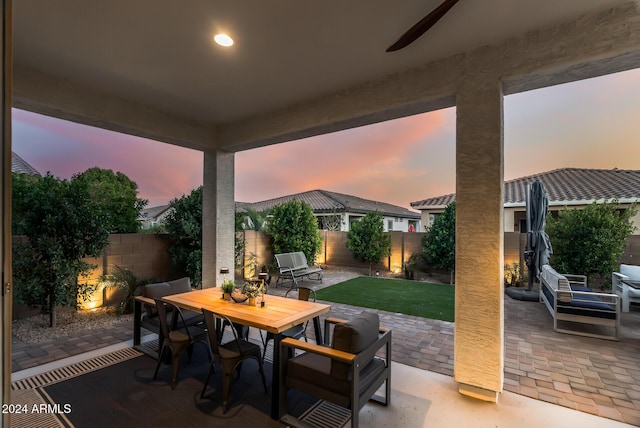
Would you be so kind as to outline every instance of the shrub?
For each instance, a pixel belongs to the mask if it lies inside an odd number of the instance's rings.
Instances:
[[[384,232],[383,216],[378,212],[372,212],[368,213],[360,220],[351,224],[351,229],[347,235],[347,247],[352,253],[355,259],[362,262],[368,263],[370,269],[369,274],[371,277],[372,271],[372,265],[379,263],[382,258],[390,255],[391,242],[389,234]]]
[[[43,312],[50,314],[50,327],[56,327],[56,305],[77,307],[78,299],[85,300],[94,289],[91,285],[79,283],[79,278],[87,278],[94,266],[82,259],[89,257],[99,257],[108,243],[108,222],[100,205],[94,201],[87,187],[82,181],[76,180],[69,181],[57,179],[50,174],[40,178],[25,178],[18,174],[14,174],[17,198],[13,202],[15,220],[14,227],[25,234],[29,240],[14,250],[13,271],[18,300],[30,306],[41,306]]]
[[[455,267],[455,201],[447,206],[442,214],[436,217],[432,226],[427,230],[427,234],[422,238],[423,249],[428,255],[430,261],[435,267],[446,269],[453,274]]]
[[[168,234],[171,239],[171,243],[168,249],[174,264],[174,269],[178,275],[186,274],[190,277],[192,284],[197,287],[202,281],[202,185],[187,195],[173,200],[169,203],[173,209],[165,221],[165,226]]]
[[[546,229],[552,243],[553,251],[550,263],[557,271],[562,272],[592,276],[603,284],[615,269],[619,259],[622,255],[627,238],[633,232],[634,227],[630,221],[637,211],[635,205],[628,210],[621,210],[617,208],[617,200],[610,203],[594,203],[581,210],[566,208],[560,211],[557,219],[549,218]]]
[[[155,281],[153,278],[138,278],[132,270],[116,265],[111,274],[103,275],[102,280],[105,287],[110,288],[114,288],[124,290],[126,294],[124,301],[119,309],[120,313],[133,313],[134,303],[134,297],[140,293],[142,287]]]
[[[321,238],[319,233],[317,220],[310,205],[300,201],[292,200],[272,209],[272,217],[269,221],[267,227],[267,231],[272,238],[273,251],[277,254],[302,251],[305,255],[309,263],[315,262],[317,254],[321,251]]]

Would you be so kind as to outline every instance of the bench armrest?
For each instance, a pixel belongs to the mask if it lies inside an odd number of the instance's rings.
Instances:
[[[569,274],[564,274],[562,275],[566,277],[570,284],[577,284],[582,285],[586,287],[587,285],[587,278],[585,275]]]

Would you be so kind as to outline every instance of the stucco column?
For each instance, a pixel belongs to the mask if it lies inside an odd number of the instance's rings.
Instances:
[[[471,72],[457,94],[456,169],[456,267],[454,377],[459,384],[459,391],[464,394],[488,401],[496,401],[503,384],[504,305],[503,292],[503,97],[499,80],[478,72]]]
[[[234,193],[234,153],[226,152],[219,150],[213,150],[204,152],[203,202],[202,247],[202,266],[203,288],[214,287],[222,283],[222,276],[219,272],[221,268],[227,267],[230,271],[226,279],[233,279],[234,265],[234,226],[235,216]]]

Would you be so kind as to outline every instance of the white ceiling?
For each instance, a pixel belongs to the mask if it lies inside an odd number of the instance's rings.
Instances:
[[[582,14],[613,7],[627,0],[461,0],[439,23],[413,44],[398,52],[386,53],[385,49],[411,26],[443,0],[327,0],[317,1],[285,0],[90,0],[16,0],[14,4],[14,61],[17,69],[30,68],[189,119],[214,124],[225,123],[292,105],[377,78],[524,33],[529,30],[570,20]],[[212,44],[212,35],[218,31],[228,32],[237,41],[234,47],[225,49]]]

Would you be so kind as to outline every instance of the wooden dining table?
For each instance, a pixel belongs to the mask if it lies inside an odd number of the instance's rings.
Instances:
[[[239,303],[232,301],[223,300],[220,288],[209,288],[200,290],[166,296],[162,299],[181,308],[199,312],[205,309],[227,316],[232,322],[260,329],[274,334],[272,377],[271,417],[277,420],[283,416],[281,406],[279,402],[279,382],[280,342],[282,338],[282,333],[292,327],[313,319],[315,336],[317,343],[322,344],[322,337],[320,315],[330,312],[330,306],[326,304],[268,295],[264,295],[264,306],[249,306],[247,302]]]

